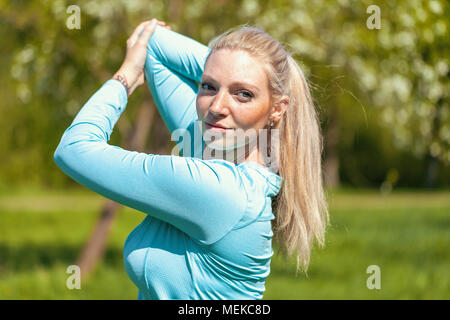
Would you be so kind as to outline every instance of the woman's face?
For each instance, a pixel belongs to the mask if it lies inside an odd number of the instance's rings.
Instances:
[[[224,145],[227,150],[236,146],[235,137],[237,133],[253,129],[257,132],[268,124],[271,101],[267,76],[261,62],[244,51],[240,50],[221,49],[211,54],[206,64],[196,102],[198,118],[201,122],[203,135],[207,132],[215,137],[214,146]]]

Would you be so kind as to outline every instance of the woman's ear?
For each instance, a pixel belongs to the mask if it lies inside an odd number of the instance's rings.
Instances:
[[[269,120],[272,121],[276,123],[281,119],[283,115],[287,110],[288,107],[290,103],[290,99],[289,96],[285,95],[283,96],[277,100],[277,102],[273,105],[271,114],[270,115]]]

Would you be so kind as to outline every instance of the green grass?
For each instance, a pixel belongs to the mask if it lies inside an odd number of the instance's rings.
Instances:
[[[362,190],[340,190],[329,193],[331,225],[327,232],[325,247],[313,249],[307,276],[303,273],[295,274],[294,258],[284,259],[276,253],[272,260],[271,273],[266,282],[265,299],[450,299],[450,191],[430,192],[396,191],[389,195],[381,195],[378,191]],[[69,290],[66,286],[66,268],[75,262],[98,217],[103,198],[87,190],[67,191],[49,191],[32,189],[17,191],[3,191],[0,195],[0,299],[137,299],[137,290],[127,276],[123,266],[122,249],[126,237],[145,215],[129,208],[121,208],[108,239],[108,244],[104,258],[82,286],[81,290]],[[369,290],[365,284],[370,275],[365,272],[369,265],[378,265],[381,271],[381,289]]]

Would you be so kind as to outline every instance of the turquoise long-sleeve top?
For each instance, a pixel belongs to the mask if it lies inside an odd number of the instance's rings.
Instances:
[[[202,160],[203,143],[193,145],[192,153],[181,156],[149,154],[128,150],[108,144],[113,128],[127,106],[127,92],[120,82],[112,79],[105,82],[99,90],[86,102],[64,133],[54,155],[54,161],[66,174],[79,183],[107,198],[145,213],[146,217],[130,234],[125,242],[123,253],[126,272],[138,289],[138,299],[262,299],[266,279],[270,272],[270,261],[273,254],[271,222],[274,218],[271,197],[277,195],[283,178],[256,162],[245,162],[237,164],[224,160],[214,159]],[[180,128],[194,131],[197,118],[195,100],[209,48],[194,40],[170,30],[157,26],[149,41],[145,69],[146,79],[158,109],[170,132]]]

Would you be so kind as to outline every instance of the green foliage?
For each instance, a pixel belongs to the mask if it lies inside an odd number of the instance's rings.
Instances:
[[[449,77],[450,73],[449,56],[449,21],[450,7],[448,1],[403,1],[395,6],[390,2],[380,8],[384,13],[382,27],[378,33],[375,41],[369,42],[359,58],[355,58],[354,69],[359,69],[363,86],[372,97],[373,105],[380,109],[383,122],[392,131],[395,145],[404,150],[410,150],[417,156],[430,155],[439,159],[446,164],[450,164],[450,111],[449,98],[450,86]],[[366,57],[372,54],[372,59]]]
[[[261,27],[287,47],[296,57],[309,80],[325,133],[332,119],[339,119],[338,151],[341,162],[340,174],[343,182],[355,186],[380,186],[391,169],[399,171],[398,186],[422,186],[431,158],[439,162],[438,186],[447,186],[450,179],[450,164],[449,57],[449,4],[446,0],[378,2],[381,12],[381,29],[369,30],[366,25],[370,1],[332,0],[279,0],[267,1],[247,0],[189,1],[91,0],[77,1],[81,11],[81,29],[67,29],[66,22],[70,14],[65,11],[72,3],[66,0],[14,1],[0,0],[1,37],[0,66],[4,72],[0,75],[1,119],[0,149],[2,153],[2,165],[0,169],[0,189],[15,184],[39,184],[60,186],[70,181],[53,163],[52,156],[62,134],[83,104],[119,68],[125,53],[125,41],[139,22],[155,17],[168,23],[174,30],[206,44],[216,35],[236,25],[249,24]],[[129,107],[118,123],[129,123],[135,116],[136,107],[148,98],[148,89],[141,88],[129,101]],[[119,144],[124,134],[120,127],[111,139],[111,144]]]

